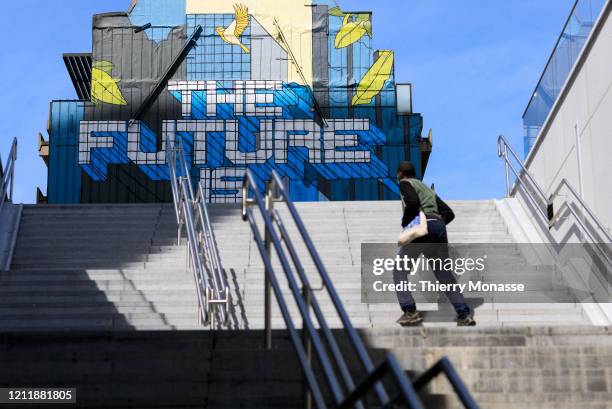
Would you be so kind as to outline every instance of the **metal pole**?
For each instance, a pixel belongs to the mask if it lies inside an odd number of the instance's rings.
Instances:
[[[12,203],[13,201],[13,196],[14,176],[14,162],[12,162],[11,167],[9,178],[10,182],[10,188],[9,192],[8,201]]]
[[[15,137],[14,142],[14,149],[13,156],[11,159],[11,168],[9,172],[10,174],[10,193],[9,200],[12,204],[13,200],[13,195],[14,177],[14,173],[15,163],[17,159],[17,140]]]
[[[214,309],[214,303],[216,303],[216,292],[210,288],[209,293],[209,294],[207,298],[208,308],[208,316],[210,323],[210,327],[213,331],[217,329],[217,322]]]
[[[265,337],[264,344],[265,348],[269,350],[272,349],[272,336],[271,313],[271,283],[268,275],[273,272],[265,270],[264,293],[264,301],[265,315],[264,319]],[[271,180],[268,184],[265,199],[265,207],[267,212],[271,215],[273,211],[273,194],[270,190],[273,182]],[[267,227],[265,230],[265,240],[264,238],[266,252],[269,260],[271,260],[271,235]],[[253,187],[257,190],[257,185]]]
[[[506,179],[506,183],[507,197],[511,196],[510,178],[509,169],[509,165],[508,160],[509,162],[508,153],[508,148],[506,144],[504,142],[504,155],[505,165]]]
[[[308,366],[312,366],[312,343],[307,331],[305,323],[305,318],[303,318],[302,329],[302,341],[307,357]],[[305,377],[303,375],[302,385],[304,401],[304,409],[312,409],[312,395],[308,387]],[[303,298],[307,308],[308,314],[310,314],[311,300],[311,290],[309,286],[303,285],[302,292]]]

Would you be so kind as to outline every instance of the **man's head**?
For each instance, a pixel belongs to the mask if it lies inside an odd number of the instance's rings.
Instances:
[[[400,180],[404,178],[416,178],[416,171],[414,166],[411,162],[407,161],[402,161],[399,165],[397,169],[397,176],[398,180]]]

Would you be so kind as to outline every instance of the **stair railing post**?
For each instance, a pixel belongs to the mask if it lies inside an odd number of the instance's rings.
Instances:
[[[208,305],[207,304],[207,309],[208,319],[210,324],[210,328],[213,330],[217,329],[217,322],[213,308],[214,301],[212,303],[211,300],[217,300],[216,299],[214,295],[216,293],[211,289],[207,288],[207,296],[206,300]]]
[[[273,273],[270,271],[265,271],[264,290],[264,304],[265,312],[264,321],[265,337],[264,344],[265,348],[269,350],[272,349],[272,337],[271,302],[271,283],[268,275]],[[274,199],[272,189],[273,180],[270,180],[267,185],[265,200],[265,208],[269,215],[272,216],[274,209]],[[264,239],[266,252],[269,260],[272,260],[271,247],[272,240],[269,229],[273,226],[266,226],[265,231],[265,237]]]
[[[507,197],[510,197],[511,195],[510,177],[509,166],[508,148],[506,144],[504,142],[504,157],[505,163],[506,183],[506,187]]]
[[[308,365],[311,366],[312,364],[312,342],[308,334],[305,323],[305,318],[303,318],[302,323],[302,342],[304,346],[304,350],[306,351]],[[308,386],[305,376],[302,376],[302,385],[303,395],[304,409],[312,409],[312,395]],[[310,314],[311,302],[311,288],[307,285],[302,286],[302,295],[309,314]]]
[[[13,202],[13,198],[14,178],[14,162],[12,162],[11,165],[11,169],[9,172],[9,178],[10,184],[8,196],[8,200],[11,204]]]
[[[10,185],[9,196],[8,198],[11,203],[13,202],[13,197],[14,177],[14,173],[15,163],[17,159],[17,140],[15,137],[13,147],[13,152],[11,152],[12,158],[10,158],[11,162],[9,173]]]
[[[182,185],[182,178],[180,175],[177,179],[177,182],[179,194],[179,201],[178,205],[179,211],[179,222],[177,232],[177,245],[180,246],[181,244],[182,229],[184,224],[184,216],[185,218],[183,206]]]

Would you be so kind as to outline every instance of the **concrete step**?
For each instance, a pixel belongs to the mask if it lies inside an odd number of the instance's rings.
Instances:
[[[122,268],[122,266],[108,266],[104,268],[84,268],[64,267],[62,266],[51,268],[43,266],[36,266],[25,268],[17,268],[5,273],[0,273],[0,282],[4,279],[14,279],[23,278],[29,280],[43,279],[46,277],[53,279],[62,277],[66,279],[82,279],[86,277],[94,279],[107,277],[111,278],[120,277],[129,279],[131,277],[139,278],[154,277],[171,277],[175,275],[181,276],[186,274],[191,275],[193,270],[186,268],[186,259],[181,257],[182,263],[178,264],[175,263],[171,264],[171,269],[159,262],[152,262],[146,263],[136,262],[136,267],[130,268]]]
[[[177,239],[175,235],[159,237],[155,236],[139,237],[134,237],[119,235],[111,238],[103,237],[97,237],[86,240],[81,240],[77,237],[65,237],[60,240],[51,239],[39,240],[24,240],[18,238],[17,243],[16,251],[21,251],[21,248],[30,249],[34,252],[39,245],[41,249],[51,248],[56,244],[59,249],[66,248],[103,248],[108,245],[110,248],[121,247],[139,249],[145,246],[145,248],[168,247],[176,245]]]
[[[73,214],[81,212],[88,212],[101,213],[105,212],[118,213],[135,213],[158,212],[163,211],[168,212],[173,211],[173,204],[135,204],[127,203],[125,204],[78,204],[40,205],[24,205],[24,215],[34,214],[38,215],[43,214],[61,214],[68,213]]]
[[[106,229],[98,231],[90,229],[77,230],[67,229],[59,231],[47,230],[43,230],[35,232],[24,232],[18,236],[20,240],[57,240],[68,241],[73,240],[77,237],[82,239],[82,241],[97,241],[127,238],[135,239],[152,237],[156,232],[155,227],[148,227],[140,229],[133,229],[129,231],[122,231],[122,228],[110,227]],[[166,237],[174,237],[175,235],[168,234]]]
[[[110,260],[100,255],[100,258],[95,259],[81,260],[70,259],[48,260],[30,260],[26,259],[20,260],[15,260],[11,267],[15,269],[34,269],[39,268],[62,269],[75,269],[79,268],[86,269],[125,269],[125,270],[146,268],[147,262],[143,261],[121,260]],[[185,267],[185,259],[177,259],[169,262],[170,272],[175,269],[177,271],[183,271]],[[181,262],[178,260],[184,260]]]
[[[516,409],[521,408],[534,402],[538,402],[537,407],[545,409],[573,408],[580,409],[608,409],[611,397],[609,393],[596,392],[586,393],[567,392],[534,393],[515,393],[511,394],[489,393],[474,393],[475,400],[482,406],[499,409]],[[450,409],[459,409],[461,406],[455,402],[448,402],[444,407]]]
[[[155,226],[166,229],[177,228],[177,223],[175,217],[144,216],[122,215],[114,215],[106,217],[99,217],[87,215],[81,216],[69,216],[56,218],[52,217],[26,217],[21,221],[20,229],[29,230],[44,230],[48,229],[57,230],[63,230],[69,228],[82,228],[90,226],[95,227],[95,226],[102,227],[110,225],[122,225],[148,227],[149,226]]]
[[[98,212],[93,212],[89,214],[76,214],[64,212],[55,217],[47,215],[37,216],[33,214],[23,214],[22,226],[32,228],[40,226],[61,228],[69,224],[80,224],[84,223],[91,224],[102,224],[103,222],[114,223],[141,224],[153,224],[170,225],[172,224],[176,226],[177,222],[174,213],[160,214],[158,212],[149,214],[124,214],[120,213],[114,214],[106,214]]]
[[[97,289],[72,291],[56,291],[50,294],[48,291],[32,292],[34,291],[3,293],[1,303],[7,303],[12,304],[19,303],[30,304],[53,303],[73,303],[80,304],[93,301],[114,303],[123,301],[124,302],[142,301],[149,302],[167,302],[180,301],[186,298],[191,299],[195,296],[195,284],[193,289],[175,289],[171,291],[161,290],[147,290],[145,294],[137,291],[125,291],[107,290],[105,293]]]
[[[47,288],[51,291],[57,288],[71,289],[88,288],[93,285],[98,289],[134,289],[163,288],[170,289],[190,288],[194,287],[194,275],[182,274],[180,275],[172,275],[172,277],[154,278],[142,277],[144,278],[120,279],[74,280],[49,280],[43,279],[34,281],[30,280],[10,279],[0,281],[0,290],[14,291],[21,289],[31,288],[34,291],[39,288]]]
[[[100,216],[93,213],[90,215],[67,215],[63,217],[43,216],[45,217],[24,217],[20,228],[28,232],[33,231],[50,230],[59,231],[66,230],[71,228],[83,230],[90,226],[95,227],[117,226],[126,225],[143,228],[150,227],[159,227],[163,229],[168,229],[177,228],[177,223],[175,218],[169,217],[161,217],[157,215],[146,216],[132,215],[118,215]]]
[[[169,220],[176,219],[174,212],[155,210],[147,210],[143,211],[139,210],[102,210],[98,209],[72,210],[71,209],[50,211],[42,209],[30,210],[24,207],[22,217],[24,221],[34,221],[39,220],[42,222],[56,222],[62,220],[69,222],[78,221],[86,221],[124,219],[132,218],[134,220],[146,221]]]
[[[173,330],[177,329],[186,330],[190,330],[202,328],[198,322],[195,312],[192,317],[186,317],[179,319],[168,319],[154,315],[136,318],[127,318],[121,315],[109,317],[59,318],[57,319],[45,317],[25,320],[20,317],[13,319],[4,319],[0,316],[0,327],[5,331],[49,331],[58,330],[73,331],[82,329],[93,330],[153,330],[160,329]]]
[[[545,322],[556,325],[580,325],[586,322],[580,311],[569,308],[565,311],[552,311],[544,309],[520,310],[481,310],[476,307],[475,318],[479,325],[528,325],[530,316],[536,322]],[[354,324],[368,319],[376,327],[397,327],[396,321],[402,313],[396,304],[387,311],[373,312],[363,308],[346,306],[346,310]],[[438,323],[453,323],[456,317],[454,312],[449,309],[442,311],[424,311],[425,325],[434,325]],[[249,300],[249,309],[246,314],[250,322],[254,320],[261,321],[264,315],[263,303],[254,303]],[[338,322],[337,313],[331,303],[321,303],[320,305],[327,320]],[[291,315],[297,322],[301,322],[301,316],[297,307],[291,302],[289,308]],[[282,316],[279,310],[275,305],[272,314],[273,318],[280,322]],[[312,318],[316,319],[313,313]]]
[[[118,270],[106,272],[102,271],[78,271],[68,272],[60,270],[56,272],[42,270],[37,272],[24,272],[4,274],[0,277],[0,285],[7,283],[23,284],[34,283],[44,284],[51,282],[59,282],[63,283],[72,282],[85,282],[109,280],[120,281],[130,281],[136,283],[149,280],[160,282],[167,282],[169,278],[166,271],[160,272],[161,271],[153,272],[146,270],[137,270],[125,272]],[[177,272],[172,275],[172,280],[193,280],[193,273],[185,271],[182,275]]]
[[[0,294],[4,295],[17,294],[33,294],[46,292],[50,294],[63,293],[77,293],[81,291],[87,292],[98,291],[117,291],[130,292],[154,290],[157,291],[166,291],[170,292],[184,290],[186,291],[191,290],[195,291],[195,285],[192,280],[187,279],[178,281],[173,279],[156,281],[150,280],[144,280],[136,282],[130,281],[108,280],[92,281],[88,283],[80,282],[60,282],[54,281],[50,282],[22,283],[17,283],[3,282],[0,286]]]
[[[32,253],[50,255],[55,253],[70,252],[76,253],[83,252],[90,252],[94,250],[94,246],[88,246],[87,243],[83,243],[79,246],[75,246],[69,243],[61,242],[46,241],[42,242],[36,242],[24,243],[15,250],[20,254],[25,254]],[[177,237],[173,237],[175,245],[159,246],[153,246],[148,242],[135,243],[135,245],[129,247],[120,243],[106,243],[104,247],[107,251],[116,253],[145,254],[149,253],[153,254],[158,253],[171,253],[175,251],[186,249],[185,244],[187,240],[181,239],[181,246],[176,245]]]
[[[374,348],[388,348],[396,350],[416,348],[457,348],[461,351],[487,352],[491,348],[535,348],[540,351],[551,351],[555,348],[577,348],[584,353],[596,353],[597,348],[602,347],[607,348],[612,346],[612,327],[596,326],[575,326],[566,328],[533,326],[525,328],[492,328],[484,329],[474,328],[440,329],[431,330],[424,334],[419,328],[392,328],[364,330],[362,334]],[[497,353],[497,350],[490,350],[491,354]]]
[[[124,320],[130,322],[145,322],[149,320],[153,322],[176,323],[196,320],[197,314],[197,308],[192,309],[185,309],[178,311],[141,311],[117,312],[98,310],[86,311],[84,310],[68,313],[48,311],[32,311],[14,314],[8,313],[0,315],[0,321],[5,322],[22,320],[27,321],[45,320],[54,321],[63,321],[86,320],[90,319],[94,320],[109,319],[115,321],[119,321]]]
[[[180,247],[176,245],[176,238],[174,238],[174,244],[166,245],[158,245],[154,246],[147,242],[143,243],[139,241],[138,243],[130,247],[114,242],[106,243],[104,247],[106,251],[113,253],[146,254],[169,253],[185,251],[185,240]],[[61,242],[46,241],[44,242],[31,242],[21,243],[14,252],[24,254],[32,253],[45,254],[52,254],[60,252],[68,252],[93,251],[85,245],[75,247],[74,245]]]
[[[472,391],[477,394],[482,393],[512,394],[517,393],[528,393],[532,394],[557,392],[562,393],[572,392],[578,394],[607,391],[607,385],[596,387],[587,383],[582,383],[581,380],[584,376],[584,370],[579,368],[553,369],[531,369],[527,368],[513,369],[462,369],[460,370],[463,381],[472,385]],[[451,394],[450,385],[436,387],[432,392]],[[497,398],[497,402],[505,402],[503,398]],[[488,403],[493,403],[496,399],[487,399]]]
[[[15,300],[0,300],[0,310],[5,311],[10,311],[17,314],[21,308],[27,311],[34,309],[64,310],[69,309],[95,309],[93,308],[107,309],[111,308],[120,311],[130,311],[132,308],[134,311],[151,309],[156,310],[160,309],[167,310],[181,310],[184,308],[191,308],[197,305],[196,294],[192,298],[188,297],[184,297],[177,299],[167,299],[154,302],[144,299],[128,301],[118,301],[111,303],[107,300],[97,299],[93,299],[89,301],[83,299],[73,302],[68,301],[64,302],[53,297],[42,298],[36,302],[31,302]]]
[[[568,326],[583,325],[588,322],[580,313],[564,314],[561,318],[558,314],[542,311],[529,311],[522,313],[503,312],[497,311],[486,313],[476,310],[474,318],[479,327],[500,327],[531,326],[535,325],[542,326]],[[434,313],[430,312],[426,313],[423,324],[424,327],[434,327],[439,326],[443,327],[454,326],[456,318],[455,312],[446,312]],[[388,314],[370,314],[370,319],[374,328],[382,328],[386,327],[393,328],[399,325],[395,322],[401,314],[398,312],[391,316]]]
[[[331,232],[340,229],[345,226],[352,232],[356,234],[372,232],[378,234],[386,232],[393,232],[401,230],[400,219],[390,221],[387,216],[385,219],[368,218],[366,223],[364,219],[346,220],[338,220],[334,222],[326,221],[325,229]],[[462,231],[466,230],[471,231],[482,231],[484,225],[487,231],[507,231],[507,227],[503,221],[493,217],[475,217],[454,222],[447,227],[448,231],[453,231],[457,230]],[[232,233],[250,232],[250,228],[248,224],[238,220],[213,221],[212,224],[215,229],[222,229],[219,234],[227,232]],[[319,227],[316,223],[324,220],[324,217],[319,221],[309,219],[305,224],[306,229],[313,234],[319,231]],[[298,230],[293,226],[288,225],[286,227],[291,234]]]
[[[184,249],[177,251],[166,253],[140,253],[132,251],[119,250],[106,255],[101,253],[92,248],[80,249],[70,252],[58,252],[54,253],[50,252],[34,253],[29,255],[23,252],[18,253],[14,258],[13,262],[16,266],[28,264],[47,262],[51,263],[64,261],[88,263],[102,263],[105,261],[112,262],[116,261],[145,262],[152,262],[163,261],[175,263],[186,259],[187,253]]]
[[[245,324],[252,330],[260,330],[265,328],[263,317],[256,317],[252,319],[248,318]],[[358,317],[357,319],[351,320],[354,327],[367,329],[372,327],[372,324],[368,317]],[[288,327],[281,316],[275,316],[272,320],[272,329],[277,330],[283,330]],[[339,318],[331,318],[327,320],[328,327],[331,329],[339,329],[343,328],[342,323]],[[301,320],[297,316],[293,316],[294,324],[297,326],[301,327]]]

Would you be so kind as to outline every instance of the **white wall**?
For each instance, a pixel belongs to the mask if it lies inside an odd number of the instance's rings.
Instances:
[[[573,187],[582,195],[583,199],[608,230],[612,233],[612,14],[612,1],[608,1],[597,24],[561,94],[526,161],[526,166],[548,197],[554,192],[563,178],[567,178]],[[568,219],[561,228],[552,231],[553,236],[564,241],[575,241],[577,235],[571,231],[572,220]],[[527,202],[519,190],[516,195],[526,206]],[[560,198],[556,202],[557,209],[564,198]]]

